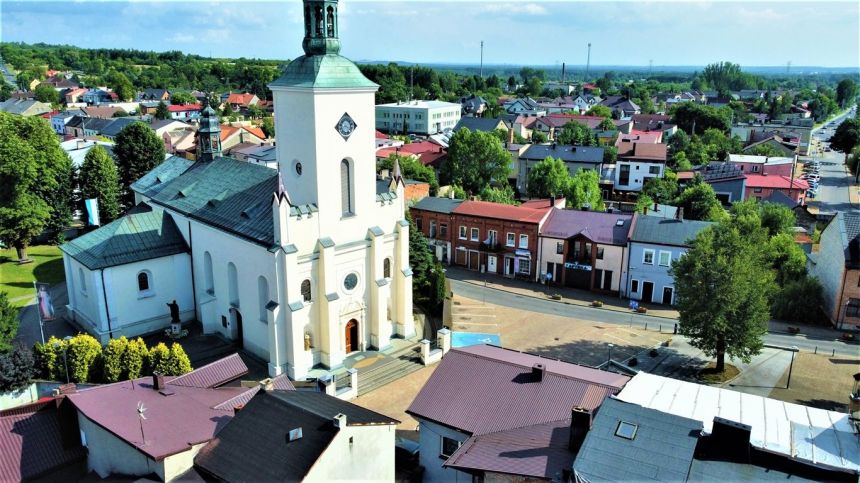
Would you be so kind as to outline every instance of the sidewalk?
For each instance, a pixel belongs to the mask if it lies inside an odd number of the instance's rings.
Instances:
[[[602,309],[626,313],[631,313],[628,299],[624,298],[560,286],[549,286],[538,283],[506,278],[495,275],[484,274],[452,266],[448,266],[445,271],[448,278],[515,294],[547,300],[553,300],[550,295],[560,295],[561,299],[556,301],[561,303],[584,306],[591,306],[592,302],[596,300],[604,303]],[[676,310],[662,305],[640,303],[640,306],[646,307],[648,316],[677,319],[679,314]]]

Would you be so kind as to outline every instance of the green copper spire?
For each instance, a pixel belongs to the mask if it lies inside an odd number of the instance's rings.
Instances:
[[[338,19],[337,14],[338,0],[304,0],[304,13],[305,35],[303,42],[303,48],[306,55],[338,54],[340,50],[340,42],[338,38]]]
[[[217,157],[221,156],[220,121],[217,114],[210,104],[208,95],[203,103],[204,107],[200,115],[197,137],[197,160],[204,162],[212,161]]]

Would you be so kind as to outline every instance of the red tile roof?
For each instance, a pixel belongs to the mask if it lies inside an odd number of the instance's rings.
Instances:
[[[266,139],[266,135],[265,134],[261,128],[256,126],[244,126],[243,128],[248,132],[252,134],[261,139]]]
[[[480,201],[465,201],[452,211],[455,215],[460,215],[499,219],[501,220],[539,224],[551,209],[548,205],[545,209],[535,209],[499,203]]]
[[[376,139],[389,139],[389,136],[383,133],[378,130],[376,130],[375,135]]]
[[[667,145],[663,144],[656,144],[637,142],[631,143],[621,143],[617,158],[624,159],[650,161],[661,162],[665,162],[667,157]]]
[[[407,410],[409,414],[477,435],[568,419],[572,408],[577,406],[595,410],[607,396],[618,393],[630,377],[493,346],[477,345],[464,348],[452,349],[445,357]],[[534,381],[531,368],[537,363],[545,365],[545,373],[541,382]]]
[[[227,102],[231,104],[238,104],[244,107],[248,106],[255,96],[254,94],[248,93],[241,94],[237,93],[230,93]]]
[[[807,190],[809,187],[808,183],[803,179],[795,178],[792,183],[791,177],[785,176],[747,174],[746,188],[762,188],[785,189],[796,189]]]
[[[202,105],[200,104],[171,105],[167,105],[169,112],[181,112],[194,111],[198,111],[202,110]]]
[[[377,158],[386,158],[393,154],[411,154],[417,156],[423,165],[431,165],[447,155],[447,151],[441,146],[429,141],[421,141],[396,147],[379,149],[376,153]]]

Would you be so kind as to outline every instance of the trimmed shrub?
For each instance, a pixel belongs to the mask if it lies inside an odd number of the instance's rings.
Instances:
[[[123,360],[126,349],[128,345],[127,337],[123,336],[117,339],[111,339],[105,347],[103,351],[103,369],[104,381],[108,383],[116,382],[122,380],[123,373],[128,373],[124,369]]]
[[[66,379],[63,355],[66,345],[66,341],[52,336],[44,344],[38,343],[34,345],[33,352],[35,361],[36,377],[48,380],[59,381],[65,381]]]
[[[167,375],[178,376],[189,372],[192,370],[190,360],[181,345],[175,342],[171,345],[170,349]]]
[[[30,382],[35,373],[33,353],[27,348],[20,345],[15,345],[11,351],[4,353],[0,353],[0,392],[16,390],[27,386]]]
[[[147,368],[146,373],[151,375],[155,373],[168,374],[170,370],[170,350],[162,341],[149,350],[148,357]]]
[[[100,343],[94,338],[87,334],[80,334],[69,340],[67,355],[70,380],[77,383],[92,382],[100,382],[101,378],[101,364],[102,348]]]
[[[139,337],[135,339],[129,340],[121,358],[123,370],[122,379],[135,379],[140,377],[145,374],[145,370],[149,355],[149,352],[143,339]]]

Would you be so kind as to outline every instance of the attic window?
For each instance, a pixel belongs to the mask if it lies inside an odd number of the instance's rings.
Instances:
[[[623,226],[624,224],[624,220],[622,219],[618,219],[616,222],[616,226]]]
[[[254,205],[243,211],[242,210],[241,216],[245,218],[249,218],[250,219],[255,217],[259,214],[262,207],[262,203],[258,203]]]
[[[638,424],[631,423],[624,421],[620,421],[615,432],[615,435],[622,438],[630,440],[634,440],[638,428]]]

